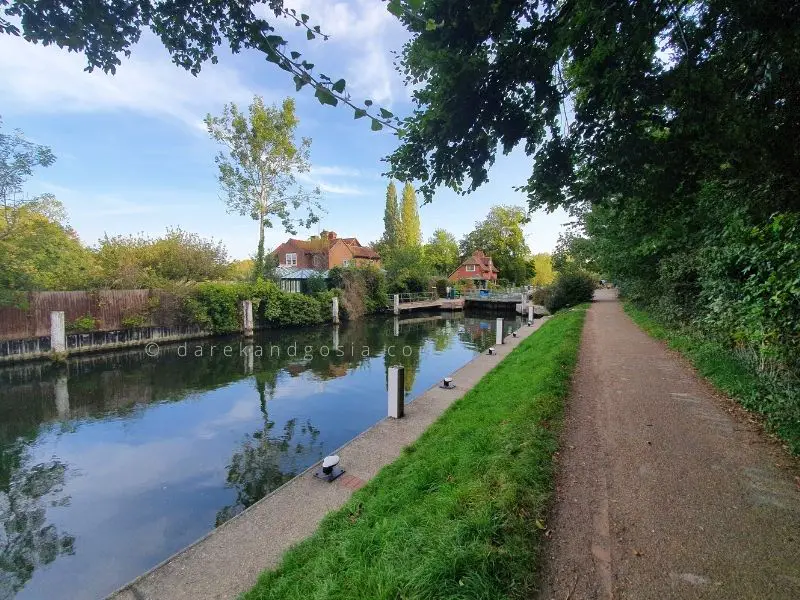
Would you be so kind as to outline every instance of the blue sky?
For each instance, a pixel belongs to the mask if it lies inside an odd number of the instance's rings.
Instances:
[[[0,38],[0,80],[4,89],[0,104],[4,129],[21,128],[29,138],[52,147],[59,160],[52,167],[38,172],[28,187],[29,194],[52,192],[66,205],[71,224],[85,243],[93,244],[104,235],[143,233],[156,236],[175,226],[223,241],[233,259],[250,256],[258,241],[255,221],[228,213],[219,197],[214,157],[218,149],[206,133],[201,121],[207,113],[218,114],[227,101],[245,105],[258,93],[271,103],[294,95],[300,120],[299,134],[313,138],[311,157],[314,168],[307,182],[321,186],[326,213],[313,231],[299,230],[301,238],[325,228],[367,243],[381,237],[386,182],[382,160],[396,145],[396,138],[388,132],[370,132],[367,119],[354,121],[350,109],[321,106],[307,89],[296,94],[292,80],[253,51],[232,55],[223,52],[217,65],[208,64],[197,78],[173,65],[156,39],[146,34],[114,75],[84,72],[84,57],[51,47],[36,46],[3,34]],[[391,51],[399,50],[407,35],[379,0],[287,0],[286,5],[307,13],[332,37],[327,41],[308,42],[286,23],[285,33],[298,41],[295,48],[317,65],[315,71],[346,79],[354,98],[370,98],[401,116],[410,111],[409,94],[393,67]],[[525,204],[525,198],[511,188],[526,181],[532,161],[517,150],[507,157],[499,157],[490,174],[490,182],[466,198],[442,189],[432,203],[419,209],[425,239],[440,226],[461,237],[496,204]],[[552,214],[536,213],[525,231],[532,251],[551,251],[568,216],[560,211]],[[267,244],[273,247],[289,236],[279,228],[267,233]]]

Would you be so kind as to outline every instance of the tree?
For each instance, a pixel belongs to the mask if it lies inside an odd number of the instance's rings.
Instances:
[[[96,283],[100,277],[100,272],[92,252],[82,245],[75,231],[68,226],[62,204],[48,195],[33,202],[27,202],[18,207],[8,210],[7,220],[0,221],[0,304],[16,303],[20,292],[40,290],[65,290],[84,289]]]
[[[420,246],[422,242],[422,236],[416,196],[413,186],[409,183],[404,184],[401,206],[400,225],[398,236],[398,242],[400,246],[407,247],[411,247]]]
[[[16,217],[26,214],[19,210],[27,205],[33,205],[46,206],[53,196],[33,198],[28,198],[23,195],[25,183],[37,167],[47,167],[53,164],[55,157],[49,147],[36,144],[26,139],[21,130],[16,130],[11,133],[2,133],[2,119],[0,119],[0,207],[3,223],[0,229],[0,238],[10,236],[13,232]]]
[[[440,228],[434,231],[424,248],[425,257],[435,274],[446,277],[450,275],[459,265],[459,248],[455,237],[449,232],[444,229]]]
[[[491,208],[485,220],[476,223],[475,229],[464,237],[460,243],[461,256],[468,256],[478,249],[492,257],[494,265],[499,269],[499,278],[514,283],[528,282],[533,275],[533,267],[529,250],[521,226],[529,220],[525,211],[522,207],[497,205]]]
[[[103,283],[111,288],[127,289],[161,287],[169,282],[184,281],[205,281],[225,278],[229,271],[227,251],[222,243],[177,228],[168,230],[163,237],[153,238],[143,235],[105,237],[100,241],[96,256],[103,273]]]
[[[387,187],[386,198],[386,203],[384,215],[384,234],[378,244],[383,252],[390,252],[397,248],[401,225],[396,188],[394,183],[391,179]]]
[[[538,253],[532,256],[534,271],[534,275],[532,280],[532,284],[538,286],[547,286],[553,283],[555,279],[555,275],[553,267],[553,261],[552,256],[548,253]]]
[[[297,185],[295,175],[310,171],[310,138],[301,138],[299,145],[294,138],[299,120],[295,115],[295,105],[292,99],[286,98],[280,106],[265,106],[262,97],[256,96],[249,108],[249,114],[242,113],[235,104],[226,105],[220,117],[207,116],[205,122],[209,133],[213,139],[226,147],[227,152],[220,152],[216,158],[219,171],[219,179],[229,211],[249,216],[258,222],[259,239],[254,268],[256,273],[262,273],[264,265],[264,229],[273,225],[272,218],[279,219],[288,233],[295,233],[298,224],[307,228],[320,219],[314,211],[320,209],[318,188],[310,192]],[[302,206],[308,211],[304,218],[297,218],[293,213]]]

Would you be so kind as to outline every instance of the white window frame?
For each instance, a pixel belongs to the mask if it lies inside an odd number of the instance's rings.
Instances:
[[[466,272],[475,272],[476,270],[476,265],[472,264],[468,265],[465,266],[465,268]]]
[[[297,254],[296,252],[294,253],[286,253],[285,256],[285,264],[288,266],[297,266]]]

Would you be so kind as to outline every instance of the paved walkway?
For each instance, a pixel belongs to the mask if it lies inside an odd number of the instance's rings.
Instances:
[[[330,484],[314,479],[313,475],[316,465],[218,528],[202,539],[135,580],[111,596],[115,600],[197,600],[230,599],[251,588],[263,570],[276,567],[283,553],[292,545],[313,534],[322,518],[330,511],[341,507],[356,490],[377,474],[381,468],[398,458],[403,448],[414,441],[456,400],[461,397],[525,338],[541,326],[542,321],[537,321],[533,327],[524,326],[518,332],[518,338],[508,336],[495,355],[480,354],[452,375],[457,389],[447,390],[434,386],[405,407],[405,417],[399,420],[385,419],[338,450],[346,474]]]
[[[627,317],[611,291],[602,290],[588,313],[559,460],[556,503],[549,524],[552,534],[545,548],[542,599],[639,598],[800,599],[800,491],[795,479],[797,464],[772,442],[728,400],[720,397],[680,358],[643,332]]]

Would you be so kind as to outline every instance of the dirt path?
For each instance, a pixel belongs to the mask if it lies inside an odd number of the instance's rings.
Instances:
[[[559,462],[556,503],[548,525],[553,532],[545,550],[542,599],[639,598],[800,599],[800,492],[790,469],[797,465],[760,433],[759,427],[737,416],[729,401],[720,398],[678,357],[643,332],[627,317],[611,292],[603,289],[588,313]]]

